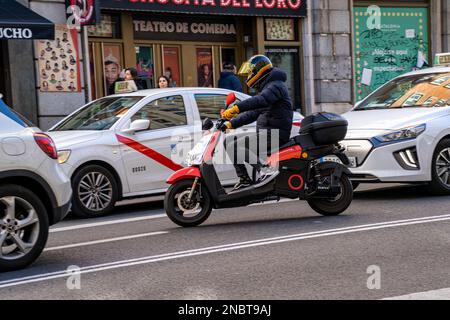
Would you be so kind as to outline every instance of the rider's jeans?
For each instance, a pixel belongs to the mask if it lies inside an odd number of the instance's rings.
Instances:
[[[238,177],[243,178],[249,176],[245,165],[246,162],[258,171],[260,171],[262,165],[273,150],[279,150],[279,139],[269,130],[261,130],[256,133],[250,135],[240,136],[227,136],[224,142],[227,154],[233,163]]]

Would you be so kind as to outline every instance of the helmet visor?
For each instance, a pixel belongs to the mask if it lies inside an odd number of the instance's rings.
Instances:
[[[243,63],[238,72],[238,75],[244,76],[248,76],[251,72],[252,68],[252,64],[247,61]]]

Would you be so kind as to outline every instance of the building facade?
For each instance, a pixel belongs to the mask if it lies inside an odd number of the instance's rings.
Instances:
[[[50,48],[47,54],[45,41],[0,40],[0,66],[3,78],[0,82],[0,92],[5,93],[9,104],[45,129],[88,101],[108,94],[123,68],[134,67],[138,70],[142,85],[149,88],[155,87],[160,74],[169,76],[172,86],[217,86],[223,64],[228,62],[238,66],[254,54],[264,53],[288,74],[288,85],[296,110],[306,114],[323,110],[342,113],[379,86],[397,75],[419,68],[432,66],[435,53],[450,51],[450,0],[372,1],[340,0],[275,1],[271,0],[211,0],[183,2],[177,1],[163,1],[99,0],[102,21],[94,26],[84,27],[77,33],[69,32],[69,42],[58,45],[56,38],[66,33],[62,28],[67,22],[65,0],[23,0],[24,5],[56,24],[56,35],[50,45],[61,51],[53,62]],[[70,58],[67,44],[77,45],[78,49]],[[56,77],[51,85],[52,73]]]

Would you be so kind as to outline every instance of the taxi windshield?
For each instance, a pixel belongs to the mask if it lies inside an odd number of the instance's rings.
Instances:
[[[139,101],[144,97],[107,97],[95,101],[82,108],[72,115],[68,117],[62,122],[50,131],[82,130],[107,130],[113,126],[120,118],[127,114],[130,109]]]
[[[382,87],[361,103],[354,109],[356,111],[378,109],[405,108],[418,108],[445,107],[450,105],[450,73],[435,73],[431,74],[421,74],[404,77],[392,81]]]

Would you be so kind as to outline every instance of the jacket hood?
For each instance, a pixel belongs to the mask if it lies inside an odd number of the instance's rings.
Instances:
[[[282,70],[278,68],[273,68],[268,74],[261,84],[260,88],[261,87],[262,88],[268,84],[269,83],[275,81],[279,81],[286,82],[287,80],[287,74]]]
[[[227,78],[234,75],[235,74],[231,71],[222,71],[220,75],[222,78]]]

